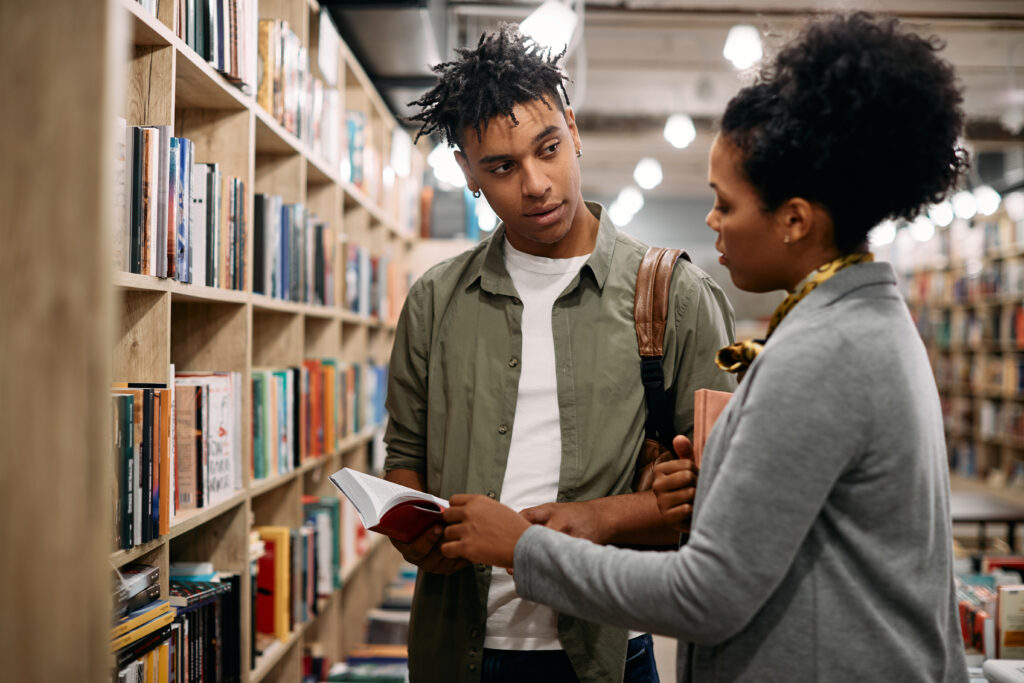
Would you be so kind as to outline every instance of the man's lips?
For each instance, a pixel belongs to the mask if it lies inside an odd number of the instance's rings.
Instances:
[[[561,216],[564,203],[557,203],[534,210],[523,214],[524,218],[531,222],[541,226],[549,225],[557,221]]]

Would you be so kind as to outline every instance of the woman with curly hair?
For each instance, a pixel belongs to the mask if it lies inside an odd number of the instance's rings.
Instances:
[[[532,525],[492,500],[472,496],[452,496],[444,553],[513,569],[518,594],[583,618],[676,636],[680,641],[678,675],[685,681],[966,681],[967,675],[954,598],[948,473],[940,407],[931,368],[888,263],[874,263],[867,249],[867,232],[884,219],[911,218],[949,193],[966,167],[966,155],[956,143],[964,121],[952,67],[937,57],[938,41],[909,33],[896,22],[858,13],[814,22],[729,103],[710,155],[709,179],[716,201],[706,219],[734,283],[745,291],[789,291],[770,323],[767,339],[735,344],[719,352],[719,366],[746,375],[709,437],[697,486],[689,542],[676,552],[654,554],[594,545]],[[671,523],[690,512],[684,493],[690,474],[666,462],[655,485],[660,510]]]

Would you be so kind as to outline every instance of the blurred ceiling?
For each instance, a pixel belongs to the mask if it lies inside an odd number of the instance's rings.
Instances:
[[[814,13],[853,9],[882,10],[905,19],[919,32],[936,34],[948,44],[943,56],[954,64],[964,87],[969,124],[966,136],[977,151],[989,151],[985,168],[1004,177],[1002,183],[1024,182],[1024,11],[1024,0],[899,0],[852,2],[819,0],[576,0],[571,5],[584,15],[582,37],[565,64],[574,83],[569,91],[583,138],[584,194],[611,196],[630,183],[637,160],[648,155],[659,159],[665,180],[647,195],[665,197],[706,197],[706,161],[715,120],[733,94],[750,78],[750,72],[739,72],[721,54],[729,28],[738,23],[752,24],[760,30],[767,52],[785,40]],[[320,0],[330,9],[341,31],[396,114],[409,113],[405,104],[419,96],[434,80],[428,66],[451,56],[453,47],[476,43],[481,33],[505,21],[519,22],[541,3],[536,1],[352,0]],[[698,137],[688,148],[675,150],[661,135],[666,118],[672,113],[688,113],[695,121]]]

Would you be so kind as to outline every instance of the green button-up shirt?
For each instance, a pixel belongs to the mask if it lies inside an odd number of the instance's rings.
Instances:
[[[482,493],[498,499],[504,478],[521,371],[523,306],[503,262],[504,230],[502,226],[473,249],[433,267],[411,288],[397,327],[389,378],[386,470],[407,469],[423,474],[429,492],[446,498],[456,493]],[[647,247],[617,231],[600,205],[587,203],[601,223],[592,255],[554,304],[552,312],[561,435],[561,464],[557,501],[580,501],[629,492],[636,458],[642,440],[646,411],[632,308],[638,268]],[[448,683],[479,681],[491,567],[473,566],[449,576],[421,572],[416,586],[409,644],[411,682]],[[732,391],[733,379],[714,365],[715,350],[734,340],[732,308],[718,286],[698,268],[685,261],[674,270],[665,339],[664,373],[678,431],[692,436],[694,390],[705,387]],[[627,631],[559,615],[559,637],[583,683],[622,680]]]

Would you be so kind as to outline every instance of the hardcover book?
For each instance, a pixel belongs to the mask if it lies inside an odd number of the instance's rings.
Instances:
[[[348,498],[355,508],[365,528],[406,543],[416,539],[432,525],[442,521],[442,513],[448,506],[447,500],[347,468],[343,468],[329,476],[330,481]]]
[[[732,395],[731,393],[708,389],[697,389],[694,396],[694,418],[693,459],[698,468],[700,467],[704,447],[716,420],[724,410]]]

